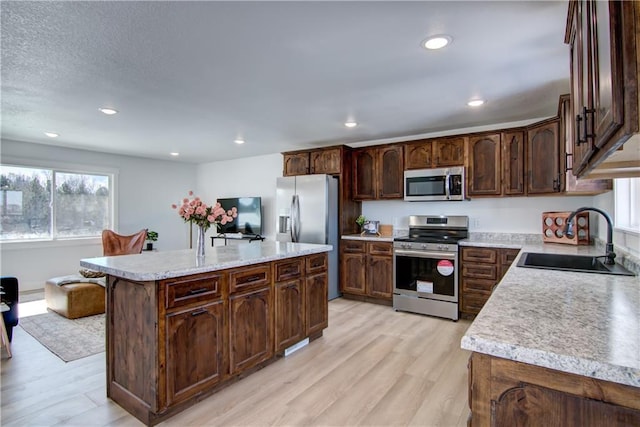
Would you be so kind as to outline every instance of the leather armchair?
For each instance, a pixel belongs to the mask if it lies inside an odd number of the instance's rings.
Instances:
[[[9,311],[3,312],[2,315],[3,315],[9,341],[12,341],[12,335],[13,327],[18,325],[19,318],[18,314],[19,288],[18,279],[15,277],[4,276],[0,278],[0,286],[2,289],[1,301],[5,303],[9,307]]]
[[[137,254],[141,253],[146,239],[147,230],[144,229],[133,235],[121,235],[116,233],[111,230],[103,230],[102,234],[103,252],[104,256],[109,256],[133,254]]]

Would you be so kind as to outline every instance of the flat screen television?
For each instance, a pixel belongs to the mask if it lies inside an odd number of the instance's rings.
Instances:
[[[223,198],[217,200],[226,211],[235,206],[238,211],[238,215],[233,222],[220,226],[220,233],[241,233],[245,235],[253,236],[262,234],[262,224],[261,197],[241,197],[237,198]]]

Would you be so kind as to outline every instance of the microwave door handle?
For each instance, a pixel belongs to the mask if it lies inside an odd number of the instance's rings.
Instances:
[[[445,177],[445,187],[446,199],[449,200],[451,199],[450,182],[450,173],[451,172],[447,171]]]

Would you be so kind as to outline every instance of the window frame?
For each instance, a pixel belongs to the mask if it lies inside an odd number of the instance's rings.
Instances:
[[[16,157],[2,156],[0,163],[3,166],[49,169],[53,172],[63,173],[84,174],[96,174],[108,176],[110,188],[109,194],[111,211],[110,213],[113,230],[118,228],[117,204],[118,196],[118,169],[92,165],[21,158]],[[60,247],[101,243],[101,236],[63,237],[50,236],[52,237],[39,239],[9,240],[0,240],[0,244],[3,250],[8,249],[20,249],[38,247]],[[52,203],[55,207],[55,189],[52,195]],[[55,221],[55,208],[52,208],[52,221]]]
[[[633,177],[629,178],[619,178],[614,180],[613,203],[614,201],[614,229],[629,234],[640,236],[640,229],[631,228],[628,224],[620,225],[621,210],[625,210],[625,217],[631,218],[634,213],[636,218],[633,218],[634,221],[640,223],[640,209],[638,209],[634,212],[632,212],[633,203],[631,195],[632,191],[631,185],[630,183],[625,195],[629,200],[624,202],[619,201],[619,197],[623,197],[620,193],[620,183],[617,181],[622,179],[627,180],[633,180],[635,186],[640,187],[640,177]],[[636,191],[640,191],[638,188]]]

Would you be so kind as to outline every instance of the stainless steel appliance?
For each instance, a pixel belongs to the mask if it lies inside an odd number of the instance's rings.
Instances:
[[[277,218],[276,231],[276,240],[286,242],[329,244],[333,246],[333,250],[328,253],[328,266],[329,282],[328,297],[329,301],[340,296],[338,286],[338,179],[328,175],[303,175],[305,176],[281,177],[277,178],[276,209]]]
[[[408,170],[404,172],[404,201],[460,201],[465,199],[465,172],[464,167],[452,167],[450,168],[439,168],[412,170]]]
[[[393,274],[394,286],[393,305],[394,309],[458,320],[458,294],[459,290],[458,241],[468,237],[468,216],[441,216],[421,215],[409,217],[409,236],[394,238]]]

